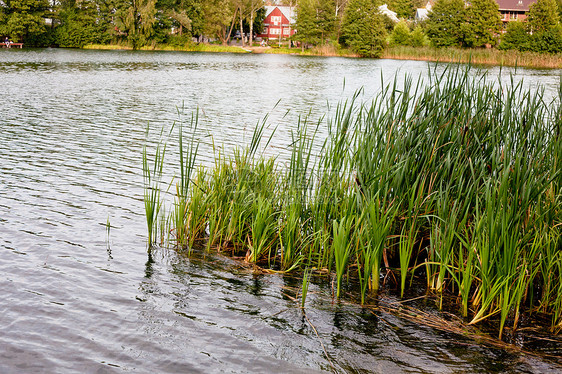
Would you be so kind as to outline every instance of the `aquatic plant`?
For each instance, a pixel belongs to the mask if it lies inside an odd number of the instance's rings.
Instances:
[[[162,204],[160,196],[160,185],[162,177],[164,160],[166,145],[161,140],[156,147],[152,164],[149,158],[146,144],[143,148],[143,171],[144,193],[144,202],[148,233],[148,241],[149,247],[155,242],[157,230],[158,215]],[[149,128],[147,128],[147,135],[148,137]]]
[[[385,85],[370,103],[359,103],[359,92],[317,123],[300,121],[289,146],[290,159],[284,164],[275,158],[264,158],[259,151],[267,146],[273,135],[266,135],[265,121],[257,126],[248,147],[236,149],[229,156],[216,149],[214,167],[206,169],[196,166],[197,140],[192,136],[187,147],[180,140],[180,178],[168,230],[176,234],[176,247],[191,250],[195,245],[220,251],[276,271],[315,269],[315,273],[335,275],[338,298],[345,275],[351,287],[356,284],[363,304],[368,290],[378,291],[381,274],[386,274],[386,287],[395,287],[403,297],[409,286],[408,278],[425,277],[428,291],[441,300],[447,294],[458,297],[460,314],[474,324],[494,318],[500,338],[506,328],[517,329],[523,314],[543,313],[552,315],[552,332],[562,330],[562,263],[561,246],[562,198],[562,110],[559,97],[547,102],[542,90],[524,89],[522,82],[494,82],[467,67],[452,66],[441,72],[431,71],[428,82],[397,79]],[[160,205],[156,181],[160,178],[163,150],[157,149],[154,167],[145,162],[146,209],[150,243],[152,222]],[[318,133],[321,125],[327,130],[321,139]],[[308,278],[305,271],[302,304]]]

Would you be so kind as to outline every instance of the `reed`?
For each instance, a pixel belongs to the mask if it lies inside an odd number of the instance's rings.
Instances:
[[[552,315],[552,332],[562,330],[562,260],[561,249],[562,195],[562,111],[559,97],[549,101],[542,90],[526,90],[520,82],[499,83],[468,67],[453,64],[440,73],[432,72],[428,81],[408,79],[389,81],[370,103],[360,103],[357,95],[339,105],[331,114],[317,123],[300,121],[289,146],[290,157],[286,163],[260,155],[273,136],[266,135],[264,122],[257,126],[248,147],[234,150],[230,156],[216,150],[213,168],[196,167],[197,139],[192,136],[187,147],[180,140],[180,179],[168,232],[175,232],[177,248],[201,246],[227,253],[276,271],[314,269],[317,274],[335,274],[338,298],[344,276],[354,279],[363,304],[368,292],[384,287],[397,288],[402,297],[409,287],[408,276],[420,275],[426,278],[428,291],[442,300],[444,294],[458,296],[460,314],[474,324],[494,318],[500,338],[506,326],[519,327],[522,314],[544,313]],[[147,220],[149,231],[159,206],[158,190],[147,187]],[[161,174],[161,156],[151,167],[145,160],[145,186],[153,186]],[[301,302],[304,306],[308,278],[306,271]],[[318,136],[319,127],[324,125],[328,133],[323,139]],[[378,284],[383,271],[387,284]]]
[[[166,144],[159,140],[151,163],[146,144],[143,148],[143,171],[144,193],[144,202],[148,233],[148,242],[149,248],[155,242],[156,238],[158,219],[158,215],[162,206],[160,194],[160,185],[162,178],[164,159],[166,148]],[[147,137],[149,132],[149,128],[147,128]]]
[[[530,52],[522,52],[514,50],[510,50],[504,51],[493,48],[478,48],[474,49],[449,47],[445,48],[425,47],[393,46],[395,47],[387,47],[383,52],[382,58],[414,60],[462,63],[469,63],[487,65],[516,66],[534,68],[560,68],[562,65],[562,55],[558,54],[554,54]]]

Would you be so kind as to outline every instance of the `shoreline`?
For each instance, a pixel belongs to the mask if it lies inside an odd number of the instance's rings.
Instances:
[[[387,47],[383,52],[381,59],[411,60],[436,62],[469,63],[476,65],[519,67],[545,69],[562,69],[562,54],[555,55],[530,52],[521,52],[512,50],[504,51],[493,49],[475,49],[415,47],[396,46],[398,47]],[[300,48],[248,46],[229,46],[205,44],[201,43],[187,46],[156,45],[144,47],[139,50],[148,51],[172,51],[195,52],[224,53],[284,54],[303,56],[361,58],[347,50],[339,50],[331,46],[324,46],[316,47],[302,51]],[[81,49],[108,50],[132,50],[132,47],[117,45],[87,45]]]

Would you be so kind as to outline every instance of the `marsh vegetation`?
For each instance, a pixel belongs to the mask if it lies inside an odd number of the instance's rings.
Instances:
[[[158,214],[162,196],[153,190],[169,184],[154,183],[161,176],[164,145],[157,150],[156,157],[144,152],[146,202],[150,244],[167,243],[182,251],[207,250],[238,257],[263,269],[283,272],[304,271],[303,298],[311,274],[333,277],[338,299],[346,281],[358,287],[353,291],[363,305],[382,287],[395,287],[402,297],[415,277],[424,279],[427,291],[440,300],[446,296],[455,298],[459,312],[470,325],[492,320],[500,339],[506,327],[516,330],[524,316],[548,315],[552,333],[562,330],[562,212],[561,208],[562,176],[562,110],[559,97],[549,102],[541,90],[524,89],[522,83],[491,81],[459,65],[430,75],[429,81],[405,79],[403,84],[390,81],[370,103],[361,103],[357,94],[316,124],[302,120],[293,134],[287,161],[262,155],[271,139],[264,122],[256,127],[249,145],[226,154],[215,147],[214,166],[205,168],[198,164],[197,116],[191,118],[189,136],[179,123],[180,169],[173,184],[174,200],[167,214]],[[327,136],[317,136],[320,127],[327,127]]]

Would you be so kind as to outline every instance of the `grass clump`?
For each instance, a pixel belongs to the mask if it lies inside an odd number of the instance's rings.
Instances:
[[[303,305],[310,271],[334,274],[339,298],[345,279],[357,280],[361,303],[379,290],[381,273],[403,294],[409,288],[408,276],[425,276],[428,290],[441,297],[445,294],[457,296],[459,312],[475,324],[487,319],[496,324],[500,338],[507,325],[516,330],[523,314],[546,314],[551,316],[551,330],[558,333],[562,328],[562,239],[561,233],[562,151],[562,110],[559,97],[548,103],[542,90],[528,91],[519,83],[490,82],[468,68],[452,66],[441,74],[432,73],[428,83],[407,78],[401,86],[394,82],[384,87],[370,104],[360,104],[356,97],[340,105],[331,117],[315,126],[302,122],[293,134],[289,161],[283,165],[274,158],[264,159],[257,150],[272,140],[264,135],[264,124],[257,126],[250,147],[236,150],[229,156],[216,151],[214,168],[196,170],[197,139],[190,138],[187,156],[181,149],[181,180],[178,184],[176,213],[167,231],[175,232],[179,249],[199,246],[224,252],[276,271],[307,270],[303,288]],[[316,137],[318,126],[327,126],[327,135],[324,140]]]

